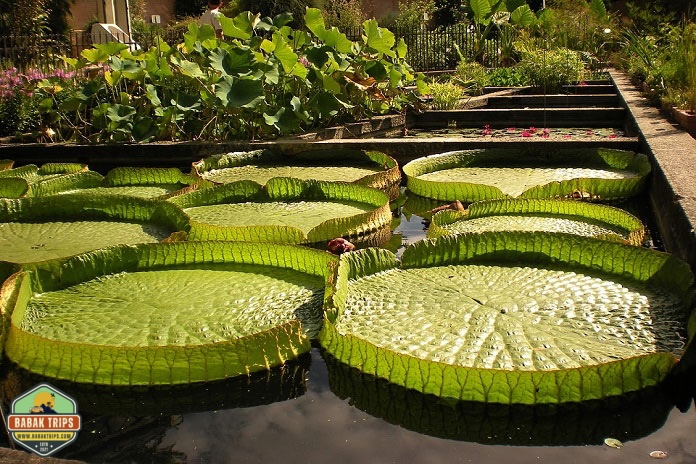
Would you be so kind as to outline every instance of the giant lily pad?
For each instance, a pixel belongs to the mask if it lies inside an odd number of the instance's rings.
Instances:
[[[184,174],[177,168],[149,168],[119,167],[109,171],[100,186],[94,186],[88,189],[74,190],[60,193],[73,193],[77,191],[81,191],[95,195],[121,195],[141,198],[160,199],[166,198],[184,189],[189,189],[194,182],[193,177]]]
[[[4,279],[12,271],[17,269],[20,265],[58,258],[63,258],[110,245],[154,242],[164,239],[174,232],[184,230],[188,221],[179,208],[167,203],[120,196],[83,194],[76,193],[57,196],[6,200],[0,200],[0,263],[4,262],[5,273],[0,273],[0,278]]]
[[[311,349],[307,332],[316,331],[320,324],[326,279],[335,257],[326,252],[300,247],[254,243],[206,242],[178,242],[113,247],[74,257],[62,263],[44,262],[11,276],[4,286],[0,300],[7,327],[6,356],[23,368],[51,378],[110,385],[172,384],[214,380],[242,375],[280,365]]]
[[[358,237],[387,227],[391,221],[388,197],[384,193],[374,189],[347,183],[307,181],[291,178],[272,178],[264,187],[252,181],[240,181],[191,192],[167,200],[181,207],[190,218],[189,240],[208,240],[213,239],[280,242],[285,243],[316,243],[338,237]]]
[[[644,226],[638,218],[620,209],[609,206],[568,200],[503,199],[477,202],[472,204],[464,211],[456,211],[446,210],[438,212],[433,216],[428,232],[428,237],[433,238],[448,234],[477,233],[488,231],[511,231],[564,232],[611,240],[625,241],[630,244],[641,245],[645,236]]]
[[[218,184],[249,180],[262,184],[274,177],[291,177],[309,180],[349,182],[382,190],[393,199],[399,196],[400,172],[396,161],[382,152],[347,149],[337,150],[318,150],[286,155],[269,150],[259,150],[247,152],[237,152],[211,156],[193,164],[193,174],[203,179]]]
[[[93,187],[101,184],[103,178],[100,174],[88,170],[85,165],[72,163],[48,163],[39,168],[35,165],[28,165],[12,169],[0,170],[0,198],[11,198],[34,197],[49,195],[68,190]]]
[[[443,153],[418,159],[406,164],[403,168],[406,175],[408,189],[417,195],[440,200],[470,202],[508,197],[548,198],[580,196],[600,201],[629,197],[639,193],[650,170],[650,165],[645,155],[619,150],[599,148],[578,150],[560,150],[546,155],[532,154],[511,149],[485,149]]]
[[[641,389],[661,382],[679,359],[687,339],[686,323],[692,303],[692,276],[688,265],[669,255],[644,248],[561,233],[486,233],[442,237],[417,243],[405,249],[400,266],[393,254],[383,250],[362,250],[341,257],[333,308],[327,312],[319,341],[335,358],[364,372],[424,393],[461,400],[527,404],[572,402],[603,398]]]

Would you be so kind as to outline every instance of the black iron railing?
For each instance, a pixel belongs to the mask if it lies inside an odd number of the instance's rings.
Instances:
[[[183,38],[180,30],[173,34],[155,33],[131,37],[122,33],[104,31],[93,33],[82,31],[74,31],[67,35],[27,36],[0,36],[0,68],[15,67],[21,71],[32,68],[49,69],[63,65],[62,56],[77,58],[84,49],[92,48],[93,44],[114,41],[122,42],[133,49],[147,49],[161,40],[171,45],[181,42]],[[499,65],[498,44],[495,38],[478,44],[475,36],[466,25],[460,24],[433,31],[395,28],[391,29],[398,38],[403,38],[408,47],[407,61],[418,71],[433,71],[453,69],[460,60],[454,44],[457,44],[463,56],[481,61],[490,68]],[[362,28],[345,31],[349,38],[355,40],[361,38]]]

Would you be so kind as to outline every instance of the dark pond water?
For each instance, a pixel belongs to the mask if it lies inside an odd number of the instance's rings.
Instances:
[[[28,375],[4,365],[2,374],[3,410],[6,414],[12,398],[42,381],[47,381],[75,398],[84,422],[78,440],[53,456],[99,463],[541,463],[653,463],[649,453],[658,449],[669,453],[667,463],[696,463],[696,413],[693,402],[696,386],[696,372],[682,374],[661,387],[609,400],[557,406],[511,406],[461,402],[445,402],[363,375],[338,363],[315,346],[308,355],[273,371],[225,381],[164,389],[118,389],[76,385]],[[397,231],[403,244],[422,239],[425,234],[423,217],[401,213]],[[605,438],[616,438],[625,444],[620,450],[603,445]],[[630,206],[640,212],[647,202],[640,200]],[[11,446],[6,435],[0,445]]]

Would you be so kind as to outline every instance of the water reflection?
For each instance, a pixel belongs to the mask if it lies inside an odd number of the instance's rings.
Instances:
[[[169,386],[147,387],[115,387],[75,383],[42,377],[12,366],[4,367],[0,388],[3,411],[9,411],[13,400],[19,395],[41,382],[47,382],[70,395],[76,400],[83,425],[77,441],[60,453],[60,457],[87,459],[103,462],[123,462],[126,456],[129,462],[176,462],[185,457],[181,453],[160,445],[168,430],[181,424],[185,414],[201,412],[209,415],[221,410],[248,408],[299,398],[307,392],[306,381],[311,361],[311,354],[307,353],[294,360],[271,370],[214,382]],[[7,447],[12,445],[5,434],[0,442],[0,446]]]
[[[385,380],[366,374],[339,362],[328,353],[321,353],[327,365],[331,390],[338,396],[363,411],[410,430],[435,437],[488,444],[531,446],[560,446],[602,444],[605,438],[621,436],[623,440],[635,440],[648,435],[662,427],[675,404],[669,388],[651,388],[619,397],[580,403],[537,405],[511,405],[445,400],[396,385]]]

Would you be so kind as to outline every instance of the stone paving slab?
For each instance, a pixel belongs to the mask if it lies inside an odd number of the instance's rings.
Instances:
[[[28,452],[6,448],[0,448],[0,464],[80,464],[82,461],[69,460],[49,457],[42,457]]]

